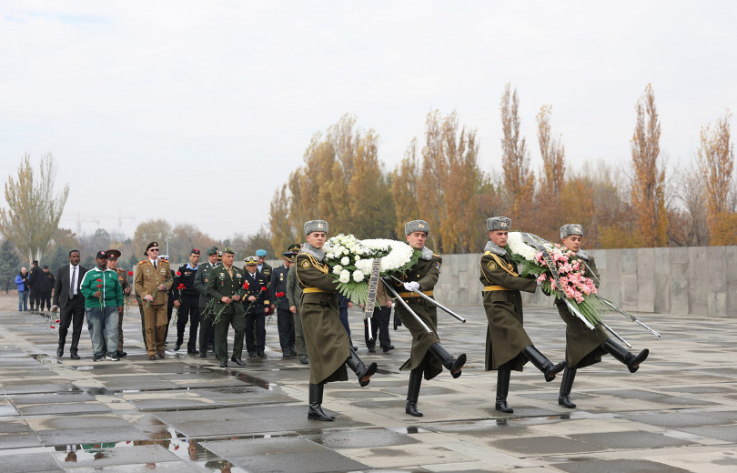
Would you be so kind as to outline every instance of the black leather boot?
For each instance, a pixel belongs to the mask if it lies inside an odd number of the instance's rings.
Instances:
[[[465,364],[466,360],[466,354],[460,354],[456,359],[439,343],[435,343],[430,346],[429,351],[450,371],[453,378],[457,378],[461,376],[462,372],[462,368]]]
[[[351,347],[350,350],[351,356],[346,361],[346,363],[357,376],[361,387],[364,387],[368,385],[370,381],[370,377],[376,373],[377,367],[377,363],[372,363],[367,367],[360,359],[353,349]]]
[[[498,375],[496,399],[496,404],[495,409],[505,413],[513,413],[513,409],[508,406],[507,401],[511,372],[510,370],[503,370],[498,370]]]
[[[557,374],[565,368],[566,362],[563,361],[555,365],[551,362],[538,350],[532,345],[531,345],[524,348],[523,353],[526,358],[537,368],[544,374],[545,381],[549,382],[553,380]]]
[[[570,395],[575,377],[576,376],[577,368],[566,368],[563,373],[558,400],[558,404],[564,407],[572,409],[576,408],[576,404],[571,402],[569,396]]]
[[[408,390],[405,413],[415,417],[422,417],[423,415],[417,408],[417,404],[423,373],[423,369],[417,368],[410,371]]]
[[[308,419],[312,420],[327,421],[333,421],[334,417],[326,414],[321,407],[323,396],[324,384],[309,384],[309,400]]]
[[[649,350],[647,349],[642,350],[638,355],[634,355],[626,349],[615,342],[610,338],[606,340],[604,347],[608,353],[612,355],[616,359],[626,365],[631,373],[635,373],[639,368],[640,364],[646,360],[649,354]]]

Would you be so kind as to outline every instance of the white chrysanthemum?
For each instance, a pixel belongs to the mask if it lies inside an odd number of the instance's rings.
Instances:
[[[350,275],[349,271],[345,270],[340,271],[339,282],[344,283],[348,283],[350,280]]]
[[[364,280],[365,278],[364,273],[360,270],[356,270],[353,274],[353,280],[357,282],[360,282]]]
[[[524,259],[532,261],[538,251],[538,250],[533,247],[526,244],[523,240],[520,232],[509,232],[507,243],[511,252],[518,255],[523,257]]]
[[[347,265],[350,263],[350,260],[348,256],[343,256],[340,261],[342,265],[346,266]]]
[[[366,274],[370,273],[372,268],[372,260],[368,259],[363,259],[362,260],[358,260],[355,264],[356,268]]]
[[[333,273],[336,274],[340,274],[340,273],[342,270],[343,269],[341,265],[335,265],[333,268]]]

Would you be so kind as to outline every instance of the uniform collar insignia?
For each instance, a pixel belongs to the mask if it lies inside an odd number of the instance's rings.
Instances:
[[[589,262],[591,257],[587,252],[581,249],[579,249],[578,253],[577,251],[577,256],[586,261]]]
[[[422,250],[420,251],[422,252],[421,259],[427,261],[431,260],[433,256],[433,252],[425,246],[424,246]]]
[[[499,256],[503,256],[507,255],[507,254],[506,250],[500,247],[491,241],[488,241],[484,249],[484,251],[490,251],[495,254]]]
[[[319,262],[323,262],[325,256],[325,252],[319,249],[315,248],[311,245],[309,243],[305,243],[302,249],[302,252],[306,253],[316,258]]]

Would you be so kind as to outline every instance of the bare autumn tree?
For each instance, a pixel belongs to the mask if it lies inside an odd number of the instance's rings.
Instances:
[[[697,152],[699,168],[701,172],[707,215],[707,223],[710,235],[711,245],[727,245],[737,243],[734,230],[737,225],[737,217],[735,213],[733,183],[734,149],[731,138],[730,115],[728,111],[723,118],[719,118],[714,126],[708,125],[702,128],[701,133],[700,146]]]
[[[525,222],[523,217],[531,207],[534,190],[534,174],[529,167],[529,159],[526,147],[525,138],[520,137],[519,100],[516,89],[512,92],[509,84],[507,84],[500,103],[503,134],[502,141],[502,164],[504,171],[504,187],[509,197],[510,211],[510,217],[523,226]]]
[[[565,184],[565,148],[560,139],[553,138],[551,131],[551,125],[552,105],[543,105],[536,118],[538,142],[543,163],[543,171],[540,175],[540,189],[537,197],[538,209],[546,209],[541,212],[536,212],[536,222],[541,229],[541,234],[545,235],[549,233],[555,236],[562,220],[560,202]]]
[[[135,230],[133,240],[135,252],[139,259],[143,259],[145,249],[147,244],[154,241],[160,244],[161,253],[165,255],[166,249],[166,241],[173,237],[173,230],[170,223],[163,219],[152,219],[140,223]]]
[[[30,155],[26,154],[19,165],[17,180],[10,176],[5,186],[5,198],[9,209],[0,209],[0,233],[15,245],[17,249],[31,261],[36,260],[40,261],[52,242],[54,236],[58,230],[58,226],[69,192],[68,184],[58,194],[54,192],[56,169],[52,155],[48,154],[42,158],[38,172],[34,171],[30,161]]]
[[[637,234],[639,246],[652,247],[661,247],[667,245],[667,232],[668,224],[664,192],[665,170],[659,162],[660,149],[659,142],[661,130],[652,87],[649,83],[636,105],[636,126],[631,142],[632,164],[633,173],[631,195],[631,203],[638,230]]]
[[[709,233],[707,221],[707,214],[704,210],[706,207],[704,199],[705,194],[703,180],[699,169],[693,169],[680,175],[678,194],[681,206],[684,210],[683,213],[677,213],[676,217],[679,221],[682,234],[680,239],[677,238],[679,246],[705,246],[709,245]]]
[[[392,174],[392,194],[396,220],[395,231],[400,237],[404,236],[404,226],[407,221],[419,218],[420,212],[418,203],[420,199],[418,191],[419,170],[417,160],[417,139],[413,138],[405,153],[404,157]]]

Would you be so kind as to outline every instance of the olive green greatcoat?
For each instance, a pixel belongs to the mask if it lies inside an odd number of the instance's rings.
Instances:
[[[566,367],[571,368],[580,368],[592,365],[601,361],[601,356],[608,352],[601,346],[609,337],[603,327],[598,323],[593,331],[577,317],[572,314],[562,300],[556,299],[555,303],[560,316],[566,324]],[[585,269],[585,275],[592,278],[598,287],[599,275],[594,259],[591,257]]]
[[[310,384],[317,384],[349,380],[345,363],[350,356],[350,342],[346,331],[340,321],[336,282],[329,274],[329,267],[310,254],[302,253],[297,256],[295,274],[303,291],[299,308],[305,342],[310,363]],[[303,292],[308,288],[315,288],[328,292]]]
[[[402,298],[409,306],[432,331],[430,334],[422,326],[407,310],[400,302],[396,304],[396,313],[402,323],[412,334],[412,344],[409,359],[401,366],[399,370],[413,370],[419,368],[423,370],[425,379],[432,379],[443,371],[442,363],[434,356],[428,352],[431,345],[441,342],[437,333],[437,306],[421,297],[415,296]],[[437,283],[439,277],[442,260],[440,256],[433,254],[430,260],[419,259],[416,265],[403,274],[394,274],[405,283],[415,281],[419,283],[421,291],[431,291]],[[399,283],[393,280],[397,293],[407,293],[406,289]]]
[[[508,290],[484,291],[483,296],[483,303],[488,321],[485,370],[496,370],[500,368],[522,371],[524,365],[527,361],[522,352],[525,347],[533,344],[523,327],[523,318],[522,303],[520,291],[535,293],[537,285],[535,280],[512,275],[503,269],[495,260],[491,251],[486,251],[481,259],[481,283],[485,286],[502,286]],[[507,255],[497,257],[511,269],[515,267]]]

